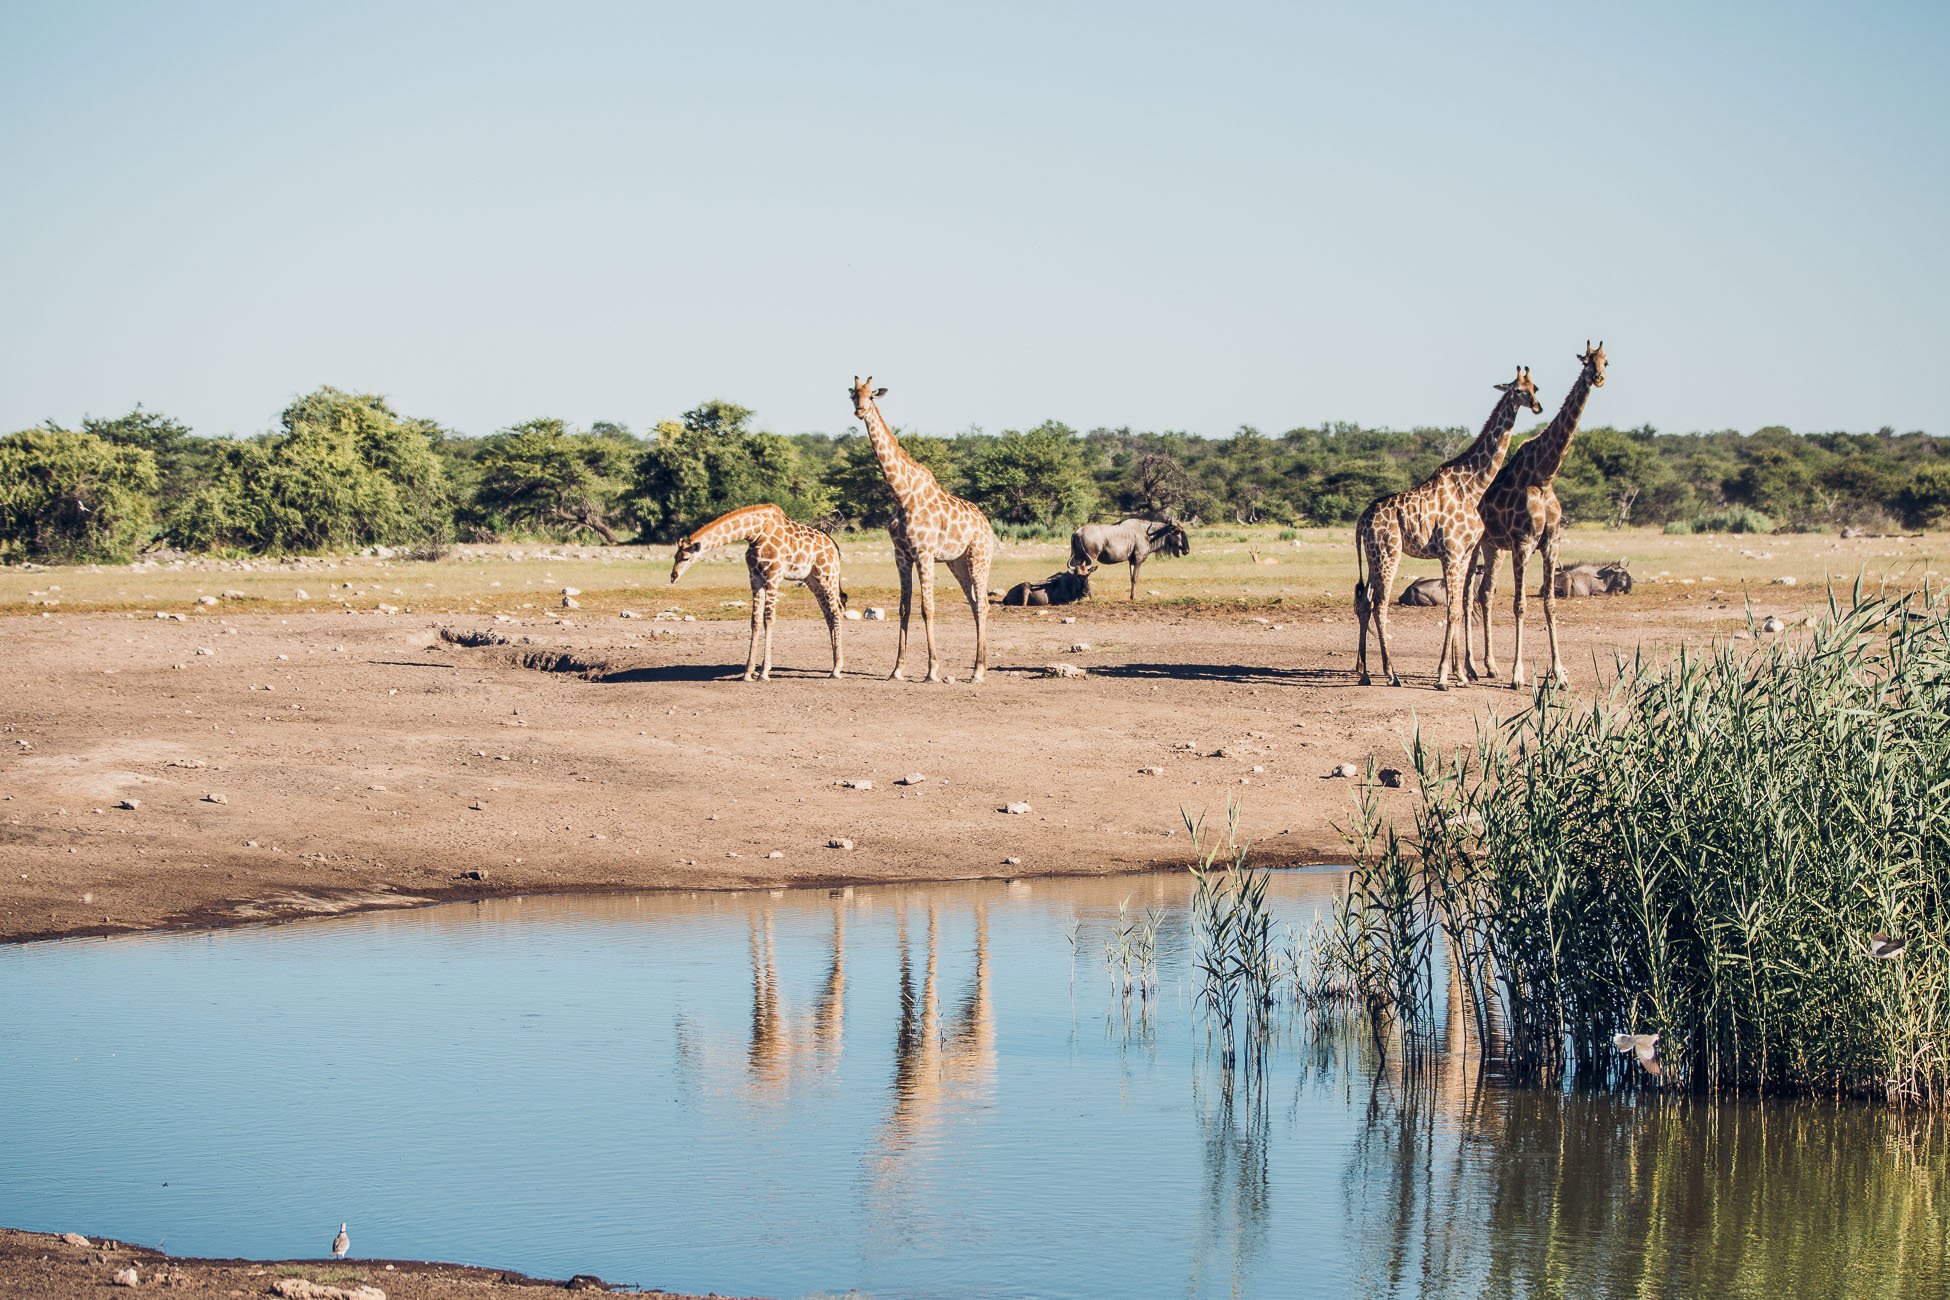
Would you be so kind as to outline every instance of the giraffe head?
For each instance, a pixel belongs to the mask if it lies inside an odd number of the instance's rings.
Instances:
[[[1521,407],[1527,407],[1534,414],[1542,412],[1543,407],[1527,366],[1519,366],[1515,379],[1509,383],[1493,385],[1497,390],[1507,393],[1514,393],[1517,405]]]
[[[872,376],[867,377],[863,382],[856,374],[849,392],[854,404],[855,417],[865,420],[868,405],[872,400],[885,395],[888,390],[884,387],[877,389],[873,388]]]
[[[674,585],[704,549],[695,539],[693,535],[686,535],[678,540],[675,549],[670,581]]]
[[[1607,360],[1602,339],[1594,349],[1588,339],[1585,351],[1578,358],[1584,365],[1593,387],[1600,387],[1604,385]]]

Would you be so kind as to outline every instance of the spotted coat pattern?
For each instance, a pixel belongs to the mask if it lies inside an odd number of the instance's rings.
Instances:
[[[1512,453],[1487,490],[1478,508],[1484,528],[1477,548],[1483,571],[1473,602],[1483,627],[1484,653],[1481,671],[1475,666],[1473,641],[1465,649],[1465,670],[1470,676],[1492,677],[1497,672],[1492,643],[1490,608],[1498,552],[1510,552],[1514,588],[1513,615],[1516,630],[1510,684],[1514,689],[1527,685],[1523,646],[1526,603],[1524,576],[1526,555],[1535,548],[1544,562],[1541,589],[1553,679],[1565,681],[1555,629],[1556,574],[1562,527],[1562,511],[1553,484],[1577,429],[1590,391],[1605,384],[1606,360],[1602,340],[1594,350],[1589,343],[1579,358],[1583,367],[1551,424]]]
[[[1447,616],[1436,686],[1447,690],[1451,665],[1456,666],[1458,684],[1468,684],[1462,670],[1466,573],[1483,527],[1477,504],[1503,463],[1519,406],[1542,411],[1527,368],[1520,368],[1513,382],[1496,385],[1501,397],[1475,441],[1463,453],[1441,466],[1429,479],[1412,489],[1378,499],[1361,514],[1356,525],[1357,577],[1355,604],[1360,631],[1357,670],[1361,684],[1371,684],[1366,660],[1369,625],[1373,620],[1384,674],[1392,686],[1401,684],[1392,668],[1387,642],[1389,597],[1402,556],[1441,560],[1447,597]],[[1367,578],[1360,577],[1365,562]]]
[[[841,617],[847,598],[841,586],[841,554],[835,541],[823,531],[790,520],[778,506],[769,503],[740,507],[717,518],[677,541],[671,576],[673,585],[700,555],[718,547],[749,539],[746,558],[751,590],[751,638],[743,680],[769,679],[772,663],[772,634],[780,586],[787,581],[801,582],[810,589],[827,622],[832,648],[832,677],[839,678],[843,672]],[[763,660],[760,666],[761,628],[763,637]]]
[[[934,629],[934,564],[944,562],[962,587],[976,624],[976,650],[971,680],[980,683],[987,669],[987,582],[997,543],[988,517],[972,503],[942,489],[930,470],[911,457],[902,447],[879,410],[876,399],[888,390],[873,388],[871,375],[864,382],[856,376],[850,392],[856,417],[864,421],[878,462],[897,502],[889,526],[900,578],[900,628],[892,679],[902,679],[914,587],[918,581],[927,651],[927,681],[940,681]]]

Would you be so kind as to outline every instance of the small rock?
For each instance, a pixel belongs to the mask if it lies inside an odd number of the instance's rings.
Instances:
[[[1778,633],[1784,631],[1787,625],[1780,617],[1770,615],[1761,623],[1761,631],[1768,633]]]
[[[198,656],[210,656],[214,653],[212,649],[208,647],[198,647],[195,652]]]
[[[238,600],[246,598],[246,593],[240,590],[230,589],[226,589],[222,594],[223,599],[230,600]]]
[[[135,810],[139,809],[141,805],[141,800],[134,798],[128,798],[117,802],[114,807],[120,810]]]
[[[1041,670],[1042,677],[1070,679],[1087,677],[1086,671],[1071,664],[1053,663],[1044,666]]]
[[[1251,774],[1263,774],[1266,770],[1263,765],[1253,765],[1250,769]]]
[[[476,811],[484,810],[484,805],[481,800],[476,799],[470,803],[469,808]]]
[[[827,847],[831,849],[850,850],[855,846],[850,838],[836,838],[827,840]]]
[[[775,850],[767,853],[766,857],[769,859],[783,859],[786,855],[781,851]]]
[[[867,621],[884,621],[886,616],[885,608],[880,607],[865,607],[860,616]]]
[[[1063,624],[1074,624],[1078,621],[1075,616],[1064,616],[1059,620]]]
[[[1001,811],[1014,815],[1029,814],[1032,810],[1031,805],[1025,802],[1012,802],[1002,807]]]
[[[309,593],[304,589],[300,588],[295,590],[294,594],[294,598],[300,601],[306,601],[310,600]]]
[[[92,1245],[89,1239],[80,1234],[72,1232],[61,1233],[61,1240],[70,1245],[87,1248]]]
[[[1139,774],[1148,776],[1161,777],[1165,774],[1165,768],[1158,766],[1148,766],[1138,769]]]
[[[1391,768],[1383,768],[1378,771],[1377,778],[1383,787],[1394,788],[1400,788],[1403,783],[1403,773],[1399,770]]]
[[[621,619],[627,619],[634,620],[642,617],[639,613],[628,610],[620,610],[618,616]]]
[[[1773,580],[1774,585],[1793,586],[1797,584],[1797,579],[1791,575],[1784,575]]]
[[[898,779],[897,783],[906,786],[911,786],[923,783],[926,779],[925,773],[911,772]]]
[[[1327,773],[1325,777],[1329,779],[1340,778],[1352,779],[1358,775],[1358,769],[1353,763],[1341,763]]]
[[[580,608],[579,603],[573,596],[563,596],[561,603],[562,608],[571,610]]]
[[[1010,856],[1002,860],[1002,865],[1017,866],[1021,865],[1020,857]]]
[[[116,1271],[113,1276],[113,1281],[115,1285],[132,1288],[140,1285],[140,1277],[138,1271],[134,1266],[129,1266]]]
[[[870,791],[874,788],[872,780],[868,779],[849,779],[835,783],[843,788]]]
[[[848,620],[855,621],[859,621],[863,619],[863,615],[861,611],[856,609],[848,609],[843,612],[843,617]]]
[[[458,873],[458,879],[473,881],[485,881],[486,877],[484,870],[476,869],[471,869]]]
[[[196,598],[196,603],[201,606],[216,606],[219,602],[217,596],[201,595]]]
[[[220,792],[210,792],[202,797],[202,801],[214,804],[228,804],[227,796]]]
[[[570,586],[566,586],[560,590],[560,594],[565,598],[573,598],[582,594],[580,589]]]
[[[392,615],[399,613],[399,607],[388,604],[380,604],[375,608],[383,614]]]

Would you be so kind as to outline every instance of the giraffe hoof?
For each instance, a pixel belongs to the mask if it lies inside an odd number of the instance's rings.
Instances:
[[[1358,684],[1362,686],[1370,686],[1373,684],[1371,675],[1363,673],[1358,676]]]
[[[1405,685],[1399,676],[1391,676],[1387,684],[1392,687],[1399,688]]]

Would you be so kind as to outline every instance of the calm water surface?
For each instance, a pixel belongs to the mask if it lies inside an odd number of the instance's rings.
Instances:
[[[1378,1069],[1358,1033],[1287,1025],[1261,1074],[1221,1070],[1190,1005],[1184,876],[500,902],[216,933],[75,941],[0,949],[0,1224],[114,1236],[196,1256],[317,1256],[346,1219],[357,1255],[450,1259],[675,1288],[786,1296],[856,1290],[875,1295],[1942,1295],[1950,1285],[1950,1156],[1942,1127],[1861,1108],[1680,1102],[1512,1090],[1482,1079],[1460,1051],[1415,1086]],[[1163,913],[1159,995],[1128,1006],[1110,992],[1103,949],[1125,900]],[[1340,884],[1337,874],[1278,874],[1278,913],[1302,931]]]

